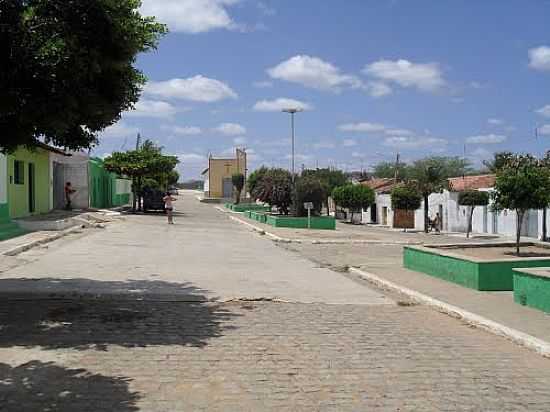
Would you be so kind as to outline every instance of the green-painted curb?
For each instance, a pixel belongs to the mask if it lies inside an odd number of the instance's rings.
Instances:
[[[515,270],[513,279],[514,283],[514,301],[519,304],[541,310],[550,314],[550,278],[542,276],[537,276],[536,274],[524,272],[520,269]]]

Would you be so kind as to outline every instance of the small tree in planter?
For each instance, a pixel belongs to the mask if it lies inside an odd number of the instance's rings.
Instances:
[[[400,186],[394,188],[391,193],[391,201],[392,207],[395,211],[402,210],[410,213],[420,208],[422,200],[422,196],[416,187],[411,185],[406,185]],[[406,232],[406,227],[404,229]]]
[[[351,222],[353,223],[354,214],[372,205],[374,201],[375,197],[374,191],[369,187],[362,185],[352,185],[350,184],[336,189],[333,193],[333,200],[335,195],[338,200],[337,204],[349,210],[351,215]]]
[[[319,179],[309,176],[299,178],[296,182],[296,199],[297,203],[296,208],[298,216],[307,216],[307,210],[304,209],[304,203],[309,202],[313,203],[314,208],[313,213],[320,216],[323,204],[327,198],[325,186]]]
[[[466,206],[470,207],[468,218],[467,235],[468,239],[472,230],[472,224],[473,214],[476,206],[487,206],[489,202],[489,196],[488,192],[479,191],[475,190],[467,190],[459,193],[458,201],[459,205]]]
[[[232,183],[235,189],[235,204],[239,204],[241,199],[241,194],[244,187],[245,179],[244,175],[239,173],[232,175]]]
[[[338,214],[340,213],[344,213],[344,219],[345,217],[345,212],[343,211],[339,212],[338,209],[339,207],[342,208],[343,197],[344,191],[344,186],[340,186],[333,189],[331,196],[335,205],[336,210],[335,211],[335,217],[339,219]]]
[[[494,204],[493,209],[496,211],[507,209],[515,211],[517,215],[516,236],[516,251],[519,256],[520,252],[520,239],[523,220],[526,212],[531,209],[542,209],[549,206],[550,200],[550,172],[543,162],[530,155],[512,155],[497,172],[496,181],[493,194]]]
[[[292,178],[290,173],[283,169],[267,169],[261,178],[257,182],[254,188],[252,195],[254,198],[277,208],[281,214],[288,215],[289,213],[289,208],[292,202]]]
[[[249,192],[253,199],[258,200],[254,197],[254,193],[257,193],[256,188],[260,182],[269,170],[267,167],[263,166],[258,169],[257,169],[249,175],[246,184],[248,192]]]

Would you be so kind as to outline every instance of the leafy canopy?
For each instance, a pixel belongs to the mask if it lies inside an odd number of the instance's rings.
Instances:
[[[299,177],[296,183],[296,200],[297,204],[296,207],[298,216],[307,216],[307,211],[304,207],[304,203],[309,202],[313,203],[313,214],[320,214],[323,204],[328,197],[326,190],[326,186],[317,178],[312,175]]]
[[[375,197],[375,193],[370,187],[362,185],[355,185],[349,184],[347,185],[335,188],[332,194],[332,197],[336,204],[353,212],[357,212],[361,210],[369,207],[374,203]]]
[[[421,195],[416,187],[412,185],[402,185],[394,188],[391,193],[391,202],[393,210],[416,210],[420,208],[421,204]]]
[[[71,149],[89,148],[97,143],[97,134],[120,119],[121,112],[131,109],[138,100],[146,77],[134,66],[137,54],[154,49],[167,29],[150,17],[143,17],[139,14],[140,0],[7,0],[0,2],[0,134],[0,151],[10,151],[21,145],[31,146],[42,139],[47,143]]]
[[[476,206],[485,206],[489,204],[490,197],[488,192],[481,191],[475,190],[465,190],[467,191],[460,192],[458,197],[458,201],[459,205],[475,207]]]
[[[292,202],[292,176],[286,169],[274,168],[272,169],[266,169],[263,173],[261,177],[257,179],[252,195],[255,199],[273,206],[277,207],[280,213],[283,214],[288,215],[290,206]]]

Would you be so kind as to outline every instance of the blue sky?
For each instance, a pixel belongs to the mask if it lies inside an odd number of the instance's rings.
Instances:
[[[462,155],[466,143],[466,156],[475,163],[505,149],[539,154],[550,147],[550,0],[429,1],[425,0],[297,0],[143,0],[142,13],[156,16],[171,29],[156,52],[140,56],[137,63],[150,80],[134,112],[124,114],[119,124],[107,129],[94,153],[102,155],[133,146],[137,132],[164,145],[167,152],[180,156],[183,179],[197,178],[206,165],[207,154],[228,155],[236,146],[248,148],[251,170],[263,164],[284,167],[290,166],[289,116],[280,112],[282,107],[295,106],[305,108],[296,118],[297,164],[331,166],[349,170],[364,169],[382,160],[393,159],[398,151],[406,161],[430,155]]]

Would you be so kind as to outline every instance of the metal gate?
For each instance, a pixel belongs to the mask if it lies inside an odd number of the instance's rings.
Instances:
[[[223,198],[232,198],[233,194],[233,186],[232,179],[230,178],[227,178],[223,179]]]
[[[65,196],[64,192],[65,182],[65,165],[55,162],[53,164],[53,203],[54,209],[63,209],[65,206]]]

